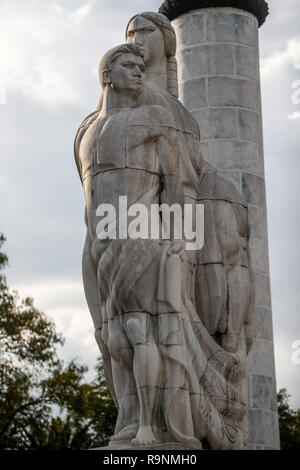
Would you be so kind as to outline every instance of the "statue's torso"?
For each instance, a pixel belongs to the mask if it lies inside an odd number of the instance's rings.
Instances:
[[[157,143],[159,139],[164,139],[168,144],[171,150],[176,140],[176,134],[170,113],[159,105],[151,106],[147,105],[122,111],[108,116],[99,116],[89,127],[82,138],[79,149],[79,156],[90,229],[92,233],[92,238],[95,238],[96,210],[99,204],[111,204],[118,209],[119,196],[127,196],[128,206],[140,202],[147,206],[159,202],[159,194],[161,178],[165,172],[176,174],[179,170],[175,157],[172,166],[172,151],[163,156],[165,162],[162,164],[157,152]]]

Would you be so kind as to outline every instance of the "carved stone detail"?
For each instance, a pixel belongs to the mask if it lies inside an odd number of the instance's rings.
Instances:
[[[217,7],[229,7],[241,9],[251,13],[255,15],[260,26],[264,23],[269,13],[268,3],[264,0],[165,0],[158,11],[166,16],[167,16],[170,21],[191,10],[204,8]]]

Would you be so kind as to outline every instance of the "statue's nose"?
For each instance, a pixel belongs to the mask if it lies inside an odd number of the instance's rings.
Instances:
[[[142,75],[140,68],[137,64],[134,69],[133,75],[136,77],[141,77]]]
[[[138,46],[142,46],[143,44],[143,39],[142,35],[138,32],[137,31],[134,37],[134,43]]]

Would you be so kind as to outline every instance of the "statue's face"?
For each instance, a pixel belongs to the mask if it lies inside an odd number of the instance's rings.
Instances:
[[[124,54],[117,57],[113,65],[113,67],[110,73],[110,80],[114,88],[117,92],[126,90],[130,93],[138,93],[142,92],[143,88],[143,72],[145,67],[143,59],[139,56],[133,54],[127,53],[129,54]]]
[[[133,19],[129,25],[127,33],[127,43],[133,43],[142,48],[144,52],[144,61],[146,66],[147,66],[158,61],[162,58],[165,53],[164,37],[162,32],[159,27],[149,20],[141,16],[138,16]]]

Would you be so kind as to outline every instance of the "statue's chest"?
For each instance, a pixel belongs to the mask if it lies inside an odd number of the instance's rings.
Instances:
[[[144,169],[152,171],[158,171],[158,162],[156,161],[155,148],[156,135],[148,115],[147,107],[125,112],[121,112],[98,124],[95,139],[95,156],[94,163],[96,172],[103,171],[110,169],[125,168]]]

